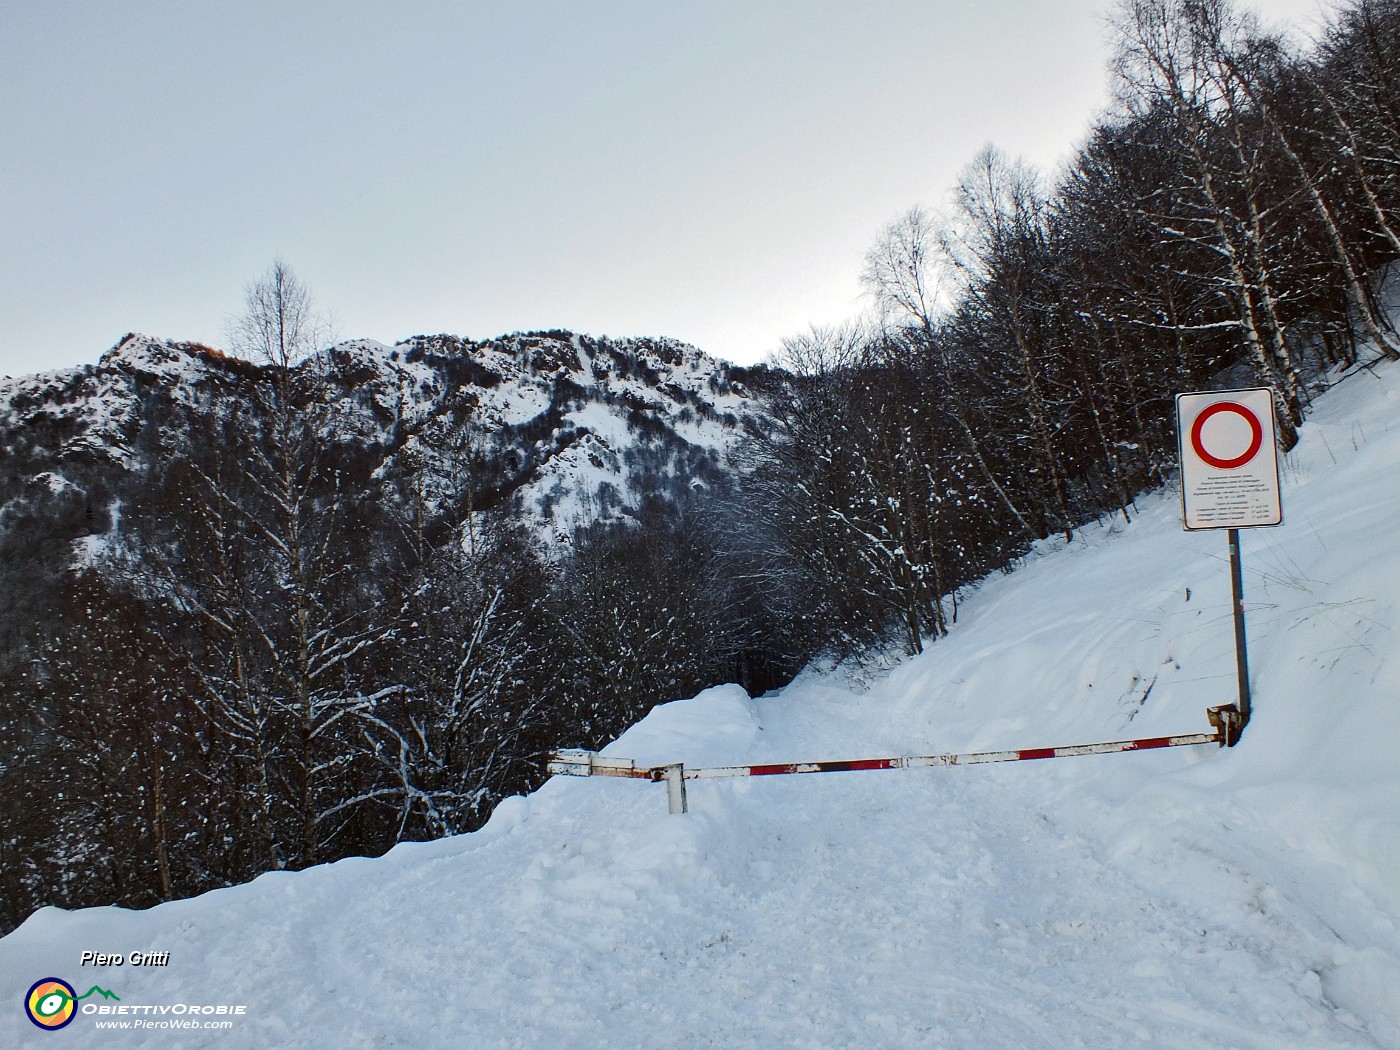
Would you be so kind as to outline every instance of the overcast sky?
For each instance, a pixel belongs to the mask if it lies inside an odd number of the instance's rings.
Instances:
[[[199,2],[0,0],[0,376],[91,362],[129,330],[217,345],[249,282],[282,257],[336,316],[340,336],[394,341],[421,332],[479,337],[557,326],[599,335],[673,335],[733,361],[754,362],[776,349],[783,336],[857,312],[861,257],[882,226],[915,204],[939,206],[961,167],[988,141],[1050,170],[1068,155],[1107,99],[1107,0],[893,0],[561,2]],[[1320,0],[1253,0],[1270,20],[1316,23]]]

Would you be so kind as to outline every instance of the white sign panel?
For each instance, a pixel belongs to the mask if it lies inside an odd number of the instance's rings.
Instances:
[[[1271,392],[1266,388],[1177,394],[1176,403],[1185,528],[1189,530],[1237,528],[1278,525],[1282,520],[1275,428]]]

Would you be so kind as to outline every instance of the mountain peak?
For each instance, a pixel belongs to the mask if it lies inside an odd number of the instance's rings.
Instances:
[[[470,447],[482,509],[502,510],[522,519],[551,543],[594,520],[625,521],[651,498],[679,499],[697,486],[712,487],[724,473],[743,418],[760,414],[757,404],[730,376],[730,366],[679,340],[650,337],[615,339],[552,330],[510,334],[479,341],[446,334],[414,336],[391,346],[370,339],[345,339],[298,366],[323,383],[315,397],[328,445],[349,441],[379,457],[372,474],[381,480],[423,469],[445,477],[461,471],[452,461]],[[91,366],[0,383],[0,451],[23,451],[27,477],[52,476],[89,491],[119,494],[142,476],[143,457],[131,453],[144,426],[155,424],[161,433],[145,440],[163,456],[194,454],[195,434],[218,432],[193,421],[220,422],[257,405],[253,386],[270,374],[267,367],[207,345],[130,332]],[[17,494],[0,492],[0,512]],[[74,456],[90,464],[80,472],[71,469]]]

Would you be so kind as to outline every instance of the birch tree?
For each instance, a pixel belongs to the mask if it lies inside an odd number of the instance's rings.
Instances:
[[[1302,379],[1288,342],[1282,287],[1274,270],[1277,215],[1267,197],[1273,180],[1268,155],[1246,122],[1247,102],[1236,83],[1223,75],[1208,43],[1208,33],[1224,31],[1222,26],[1209,27],[1210,20],[1224,17],[1228,10],[1210,0],[1124,0],[1115,22],[1118,44],[1116,66],[1125,101],[1135,115],[1158,109],[1170,115],[1175,132],[1169,140],[1179,152],[1182,181],[1166,200],[1175,207],[1169,212],[1152,215],[1163,236],[1191,241],[1217,257],[1219,268],[1205,274],[1230,301],[1247,355],[1260,379],[1274,390],[1275,413],[1285,450],[1294,444],[1303,406]]]

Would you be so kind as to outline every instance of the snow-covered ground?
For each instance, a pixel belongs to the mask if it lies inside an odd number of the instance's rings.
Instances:
[[[1400,1048],[1400,659],[1392,658],[1400,629],[1400,368],[1354,374],[1320,400],[1284,470],[1286,525],[1243,536],[1255,716],[1242,744],[1001,765],[690,783],[691,814],[668,816],[662,786],[633,781],[557,777],[531,797],[507,801],[482,832],[256,882],[145,912],[43,910],[0,945],[0,1046],[283,1047],[1060,1047]],[[1205,707],[1233,700],[1234,672],[1224,534],[1182,532],[1176,493],[1144,499],[1132,524],[1105,523],[1043,550],[966,598],[951,637],[868,683],[809,673],[778,696],[752,700],[732,685],[660,707],[608,750],[643,763],[722,764],[1042,746],[1206,730]],[[79,1014],[61,1034],[41,1033],[22,1012],[25,989],[44,976],[115,991],[121,1004],[90,996],[80,1006],[244,1005],[229,1031],[98,1030],[98,1021],[188,1019],[188,1013]],[[165,967],[79,967],[82,951],[170,953]]]

